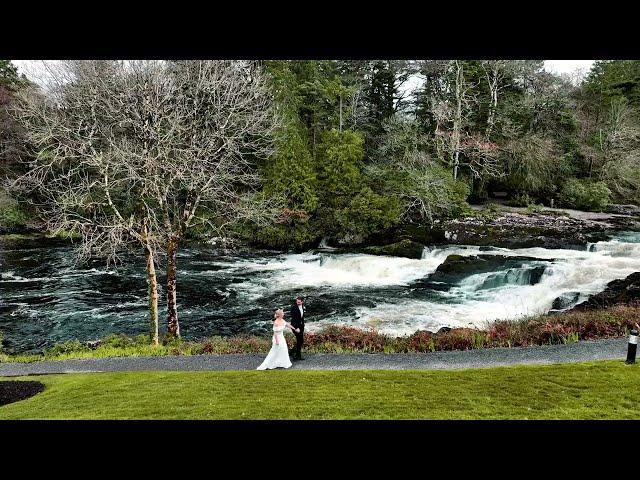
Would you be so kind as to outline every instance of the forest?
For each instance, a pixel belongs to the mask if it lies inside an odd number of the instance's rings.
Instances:
[[[505,192],[512,206],[540,205],[604,211],[609,203],[640,204],[639,115],[640,61],[596,61],[589,73],[579,81],[547,72],[540,60],[379,60],[298,60],[255,62],[266,76],[279,121],[273,133],[275,146],[269,155],[255,160],[262,194],[280,198],[281,215],[267,225],[238,227],[236,232],[257,244],[278,248],[306,248],[327,237],[345,244],[364,244],[369,237],[404,223],[430,224],[439,218],[462,215],[468,203],[488,202],[495,192]],[[24,171],[29,139],[10,111],[19,91],[33,87],[8,59],[0,63],[0,111],[1,174],[4,179],[14,178]],[[33,200],[7,190],[0,200],[0,230],[15,231],[35,222],[38,215]],[[405,90],[408,80],[421,79],[414,91]],[[209,235],[205,224],[189,235]]]

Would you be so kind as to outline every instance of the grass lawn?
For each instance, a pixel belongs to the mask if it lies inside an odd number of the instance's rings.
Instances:
[[[43,393],[29,399],[0,407],[0,419],[402,419],[636,419],[640,408],[640,365],[627,366],[621,361],[601,361],[592,363],[509,367],[454,371],[332,371],[154,372],[75,374],[28,377],[44,382],[47,388]]]

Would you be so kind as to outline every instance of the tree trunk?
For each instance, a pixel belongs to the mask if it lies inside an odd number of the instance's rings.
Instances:
[[[454,158],[454,169],[453,176],[454,180],[458,180],[457,179],[459,164],[459,150],[456,150]]]
[[[462,105],[464,93],[462,87],[462,82],[464,81],[463,72],[463,68],[460,62],[456,61],[456,66],[457,70],[456,75],[456,110],[453,127],[453,147],[454,151],[453,160],[454,160],[453,171],[454,180],[457,180],[459,165],[459,161],[462,121]]]
[[[167,277],[166,281],[167,299],[167,338],[179,338],[180,336],[176,299],[176,281],[177,265],[176,258],[179,245],[179,237],[173,236],[169,242],[167,250]]]
[[[340,116],[339,131],[342,132],[342,127],[343,123],[342,118],[342,94],[340,94],[340,108],[339,113],[340,111]]]
[[[489,140],[494,126],[495,120],[495,115],[497,108],[498,98],[497,85],[490,85],[492,98],[491,100],[489,113],[487,121],[486,139]]]
[[[146,250],[147,270],[147,277],[149,293],[149,309],[150,331],[150,337],[152,344],[157,346],[159,342],[158,315],[158,302],[157,281],[154,260],[152,252],[148,247]]]

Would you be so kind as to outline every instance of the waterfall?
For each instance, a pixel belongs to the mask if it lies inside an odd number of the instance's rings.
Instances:
[[[546,265],[529,265],[521,268],[511,268],[505,271],[472,275],[464,279],[460,284],[461,287],[471,291],[499,288],[510,285],[512,286],[523,285],[534,285],[540,282],[543,275],[546,269]]]
[[[355,318],[349,319],[349,325],[362,326],[375,325],[380,332],[392,335],[410,334],[420,329],[436,331],[443,326],[456,327],[482,327],[492,320],[511,319],[551,312],[555,299],[563,297],[562,308],[567,308],[604,289],[607,283],[615,279],[625,278],[632,273],[640,270],[640,233],[628,233],[609,241],[603,241],[592,244],[588,250],[545,249],[540,247],[509,250],[496,248],[495,253],[510,256],[530,256],[551,261],[545,262],[531,262],[519,268],[512,268],[501,271],[470,275],[444,292],[416,291],[413,295],[400,299],[381,299],[374,307],[366,306],[356,308]],[[446,254],[473,255],[480,253],[476,247],[469,247],[465,250],[451,247],[424,250],[422,263],[432,262],[430,269],[439,260],[444,261]],[[332,322],[328,319],[313,325],[313,330]]]

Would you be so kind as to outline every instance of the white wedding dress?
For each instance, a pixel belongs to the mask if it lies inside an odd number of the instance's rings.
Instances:
[[[289,356],[288,347],[283,333],[286,327],[286,324],[279,327],[274,325],[273,330],[272,346],[267,356],[260,366],[257,367],[257,370],[261,370],[272,369],[280,367],[284,368],[288,368],[292,366]],[[276,339],[277,337],[278,344],[276,344]]]

